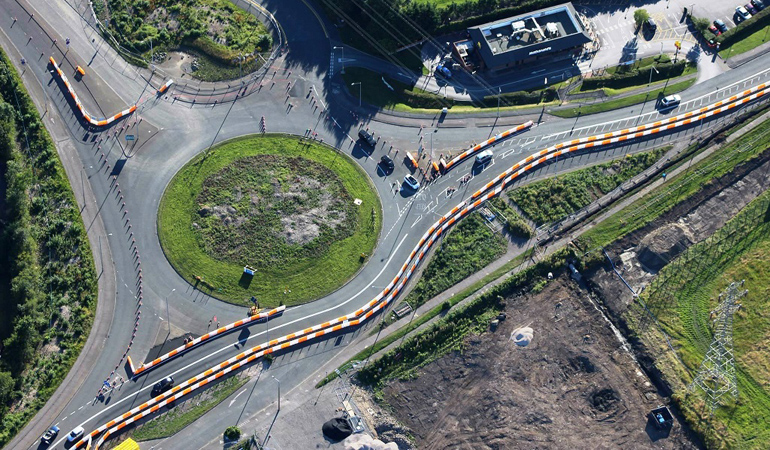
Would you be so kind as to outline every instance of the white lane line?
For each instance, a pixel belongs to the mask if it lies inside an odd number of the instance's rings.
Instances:
[[[230,402],[228,406],[228,408],[232,406],[239,396],[246,392],[248,389],[248,387],[246,387],[237,394]]]
[[[422,219],[423,215],[421,215],[423,214],[419,215],[417,219],[414,222],[410,228],[412,228]]]
[[[319,315],[324,314],[347,304],[352,301],[367,290],[382,274],[389,265],[408,235],[408,232],[398,244],[385,264],[378,274],[371,280],[369,284],[362,289],[356,294],[343,302],[326,309],[271,328],[271,330],[276,330]],[[111,405],[101,410],[81,423],[79,426],[83,426],[94,419],[121,404],[132,399],[139,394],[149,389],[152,389],[154,383],[149,383],[147,386],[141,389],[134,394],[117,401]],[[226,350],[230,350],[233,344],[229,344],[211,353],[210,353],[166,376],[174,376]],[[267,332],[262,331],[246,338],[247,341],[258,337]],[[59,445],[63,439],[58,442],[54,445]]]

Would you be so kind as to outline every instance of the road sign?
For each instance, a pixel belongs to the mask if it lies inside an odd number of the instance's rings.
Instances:
[[[135,135],[131,135],[127,134],[126,136],[125,134],[125,140],[128,141],[134,141],[135,139]]]
[[[674,44],[677,49],[677,50],[681,50],[681,42],[679,41],[675,41],[675,44]]]

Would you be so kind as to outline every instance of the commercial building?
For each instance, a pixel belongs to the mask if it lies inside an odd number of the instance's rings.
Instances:
[[[458,62],[469,70],[482,69],[499,72],[544,60],[555,61],[579,56],[584,45],[592,41],[584,24],[570,2],[555,6],[477,26],[468,28],[468,39],[453,43],[453,53]]]

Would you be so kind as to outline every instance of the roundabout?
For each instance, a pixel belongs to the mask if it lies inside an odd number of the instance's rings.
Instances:
[[[313,300],[336,290],[354,276],[363,265],[377,242],[382,222],[381,204],[368,175],[346,156],[322,144],[279,135],[241,137],[222,143],[192,159],[174,176],[164,193],[158,216],[158,233],[164,253],[178,273],[197,288],[225,301],[244,305],[252,295],[258,298],[261,306],[291,305]],[[254,270],[253,276],[243,271],[246,266]]]

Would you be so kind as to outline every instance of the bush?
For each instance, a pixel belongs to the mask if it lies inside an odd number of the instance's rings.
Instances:
[[[653,69],[651,66],[622,73],[617,73],[609,76],[593,77],[584,80],[581,90],[590,90],[604,88],[620,89],[649,83],[650,77],[650,72],[657,69],[658,73],[654,73],[652,77],[653,81],[658,81],[663,79],[682,75],[687,65],[687,61],[681,60],[676,63],[664,64],[660,64]]]
[[[230,426],[225,430],[224,434],[224,438],[231,441],[239,439],[241,435],[241,430],[236,426]]]
[[[645,22],[646,21],[650,18],[649,13],[644,9],[639,9],[634,12],[634,20],[637,27],[642,27]]]

